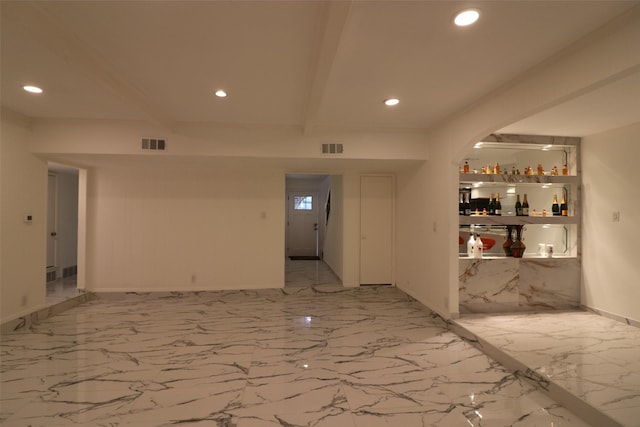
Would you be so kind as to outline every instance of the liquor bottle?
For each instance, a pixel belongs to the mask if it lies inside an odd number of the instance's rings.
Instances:
[[[500,174],[500,167],[499,163],[497,163],[494,165],[494,169],[493,173],[496,174]]]
[[[553,201],[552,208],[553,216],[557,216],[561,215],[560,207],[558,203],[557,196],[555,193],[553,197]]]
[[[459,215],[464,215],[464,193],[460,192],[459,195]]]
[[[538,164],[537,169],[537,174],[540,175],[544,175],[544,169],[542,165],[543,164]]]
[[[467,243],[467,253],[468,257],[472,257],[475,244],[475,239],[473,233],[470,233],[470,235],[469,239]]]
[[[529,204],[527,199],[527,195],[525,192],[522,206],[522,215],[525,216],[529,216]]]
[[[568,168],[566,162],[563,166],[562,171],[562,175],[564,176],[568,176]]]
[[[464,175],[465,174],[469,174],[470,167],[469,166],[468,161],[465,161],[463,168]]]
[[[496,199],[494,205],[494,214],[497,216],[501,216],[501,211],[502,211],[499,193],[496,193]]]
[[[554,166],[552,170],[552,174],[553,176],[557,176],[559,175],[557,166]]]
[[[495,215],[495,206],[493,200],[493,193],[491,193],[487,209],[488,215]]]
[[[512,175],[516,175],[516,171],[515,166],[512,166],[511,176]]]
[[[481,239],[479,234],[476,234],[475,242],[473,248],[473,257],[476,258],[481,258],[483,257],[484,245]]]
[[[470,216],[471,214],[470,194],[471,193],[465,193],[464,210],[464,215],[466,216]]]
[[[562,199],[560,206],[561,215],[564,216],[568,216],[568,208],[565,195],[563,192]]]
[[[517,198],[517,200],[515,206],[516,216],[523,216],[523,209],[522,204],[520,200],[520,196],[518,193]]]

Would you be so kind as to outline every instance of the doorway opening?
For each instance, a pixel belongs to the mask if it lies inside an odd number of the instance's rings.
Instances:
[[[79,271],[84,273],[84,237],[86,186],[86,171],[57,163],[48,162],[47,196],[46,264],[46,304],[50,305],[58,303],[77,296],[84,287],[84,280],[79,280]]]
[[[335,197],[342,194],[342,176],[307,174],[287,174],[285,188],[285,286],[309,286],[323,284],[342,284],[340,277],[342,249],[342,217],[335,213],[341,212],[341,201]]]

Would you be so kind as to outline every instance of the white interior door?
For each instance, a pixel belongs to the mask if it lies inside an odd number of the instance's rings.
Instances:
[[[57,177],[54,175],[48,175],[47,213],[46,260],[46,267],[51,268],[56,266],[56,247],[57,241],[56,234],[56,209]]]
[[[290,192],[288,195],[288,220],[287,247],[289,256],[318,256],[318,206],[317,193],[309,192]]]
[[[393,178],[389,176],[362,176],[361,181],[361,234],[360,257],[360,284],[393,284],[393,253],[394,249],[393,242]]]

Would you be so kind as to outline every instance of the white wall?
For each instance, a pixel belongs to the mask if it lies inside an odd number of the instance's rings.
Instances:
[[[46,293],[45,276],[46,253],[45,252],[47,163],[30,154],[31,133],[25,122],[3,110],[0,137],[0,195],[1,223],[0,228],[1,238],[0,261],[0,317],[2,322],[10,320],[44,306]],[[33,215],[33,222],[28,224],[23,221],[24,214]]]
[[[426,243],[433,235],[433,210],[438,209],[439,203],[431,198],[431,187],[428,177],[429,162],[425,162],[407,169],[397,174],[396,181],[396,280],[397,286],[432,308],[437,304],[429,293],[429,287],[424,285],[430,282],[429,277],[429,269],[430,259]],[[444,254],[437,258],[438,263],[442,261]]]
[[[452,261],[457,259],[458,217],[457,213],[458,193],[458,170],[460,162],[473,144],[485,136],[519,120],[569,100],[636,72],[640,69],[640,55],[637,47],[640,43],[640,12],[636,9],[563,51],[466,109],[452,116],[429,131],[429,180],[432,190],[429,194],[432,200],[437,200],[440,206],[433,216],[434,234],[424,243],[428,246],[429,266],[429,280],[422,285],[421,295],[428,295],[430,299],[421,301],[446,316],[458,316],[458,268]]]
[[[583,283],[581,304],[620,316],[640,321],[640,282],[638,274],[638,250],[640,239],[640,224],[638,220],[640,209],[640,181],[638,163],[640,156],[640,122],[630,126],[586,137],[582,141],[583,197]],[[620,212],[620,222],[612,222],[612,215],[614,211]]]
[[[324,261],[342,281],[344,273],[343,258],[343,219],[344,215],[343,210],[343,177],[335,175],[329,177],[329,186],[331,193],[331,205],[329,221],[325,230],[324,257]]]
[[[142,159],[134,162],[116,161],[92,170],[88,188],[87,225],[87,289],[94,291],[139,291],[232,289],[270,287],[282,287],[284,283],[284,173],[279,170],[252,168],[225,167],[224,160],[213,164],[163,163]]]

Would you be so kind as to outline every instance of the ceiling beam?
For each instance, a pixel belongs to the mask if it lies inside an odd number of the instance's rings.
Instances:
[[[312,132],[317,124],[317,116],[320,109],[333,67],[348,20],[352,5],[352,1],[331,1],[322,4],[322,13],[317,26],[312,67],[312,77],[305,109],[303,129],[305,134]]]
[[[122,77],[102,58],[96,53],[98,49],[93,48],[66,27],[60,20],[53,16],[40,5],[35,2],[9,2],[3,5],[3,15],[9,19],[25,28],[36,40],[66,62],[72,68],[100,85],[119,100],[142,113],[149,121],[171,131],[171,122],[144,93]]]

